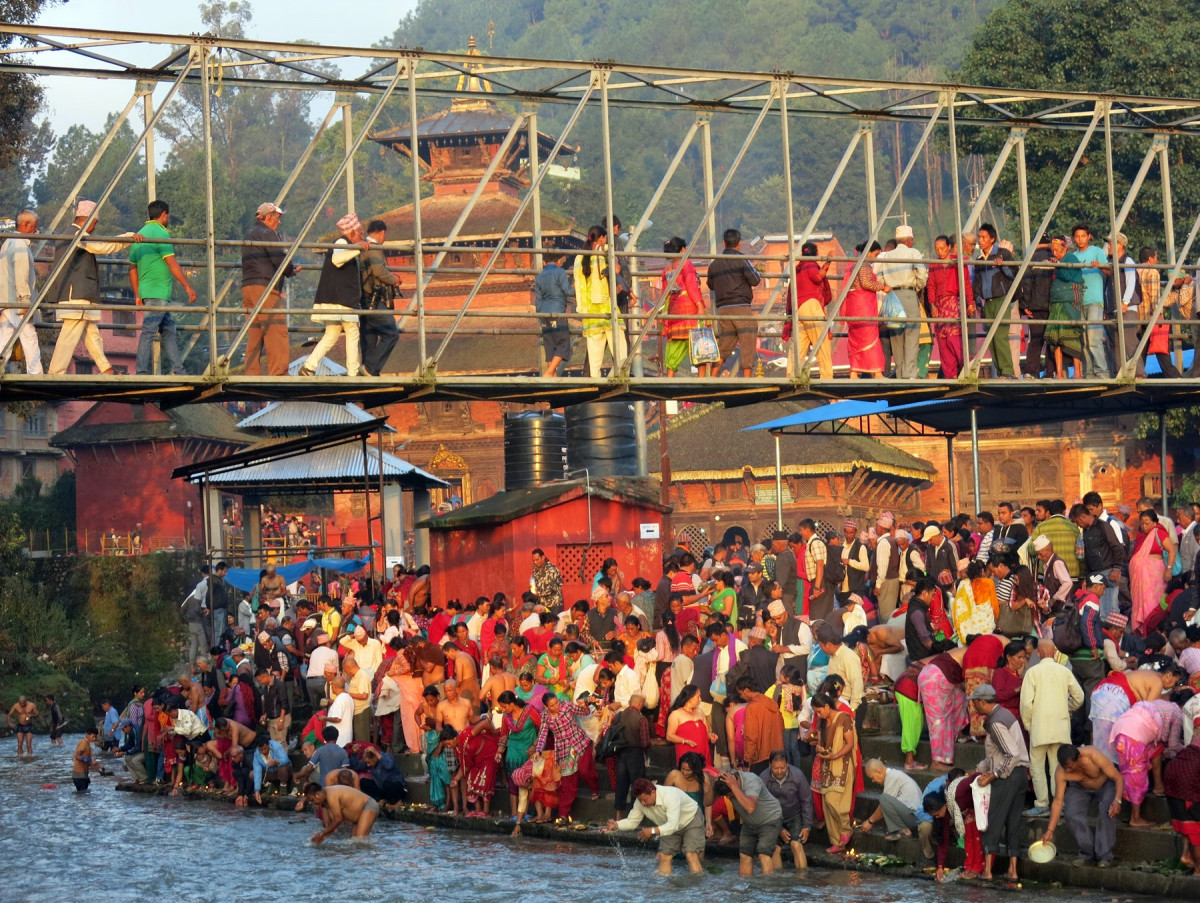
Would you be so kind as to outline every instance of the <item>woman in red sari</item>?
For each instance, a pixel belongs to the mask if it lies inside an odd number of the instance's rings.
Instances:
[[[1014,640],[1007,643],[998,659],[990,681],[996,692],[996,703],[1009,710],[1020,724],[1020,697],[1024,671],[1030,657],[1030,652],[1024,640]]]
[[[1147,623],[1165,598],[1167,577],[1173,567],[1177,550],[1174,544],[1168,544],[1167,530],[1158,523],[1158,517],[1152,509],[1140,512],[1139,531],[1135,539],[1134,550],[1129,560],[1130,586],[1132,598],[1132,630],[1143,637],[1147,631]],[[1163,556],[1164,549],[1168,550],[1169,560],[1165,562]]]
[[[686,752],[695,752],[703,756],[706,768],[712,766],[712,745],[718,737],[712,731],[700,707],[701,699],[699,686],[688,685],[679,695],[671,709],[667,720],[666,739],[675,744],[675,762]]]
[[[673,377],[690,354],[691,330],[698,327],[698,316],[706,312],[706,305],[695,268],[690,260],[683,262],[681,269],[677,259],[669,259],[660,279],[659,291],[664,291],[678,268],[679,273],[668,299],[667,310],[668,317],[664,321],[664,333],[666,340],[663,365],[668,377]],[[665,241],[663,249],[666,254],[680,254],[687,248],[683,238],[675,237]],[[711,365],[706,364],[699,367],[700,376],[705,377],[711,374]]]
[[[478,719],[459,735],[457,743],[457,753],[464,777],[464,785],[469,817],[484,817],[490,812],[492,799],[496,786],[496,778],[499,761],[499,735],[488,714],[481,714]]]
[[[968,696],[978,686],[991,683],[998,662],[1002,661],[1005,643],[1005,638],[995,634],[987,634],[978,636],[969,637],[962,664],[964,676],[964,691]],[[983,717],[977,714],[972,710],[970,714],[970,735],[981,741],[985,734]]]
[[[881,378],[884,366],[884,355],[880,337],[880,322],[873,320],[852,320],[847,325],[848,336],[847,341],[851,378]],[[874,276],[871,263],[883,249],[876,241],[871,243],[862,266],[843,303],[842,313],[846,318],[878,317],[880,306],[877,292],[886,292],[889,288]],[[855,264],[851,262],[846,265],[844,278],[848,280]],[[856,254],[862,254],[867,244],[863,243],[856,246]]]

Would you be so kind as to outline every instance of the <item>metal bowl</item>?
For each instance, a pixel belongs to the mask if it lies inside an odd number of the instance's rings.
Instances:
[[[1030,845],[1028,852],[1028,856],[1033,862],[1040,863],[1047,863],[1051,861],[1056,857],[1057,849],[1053,843],[1048,843],[1040,840]]]

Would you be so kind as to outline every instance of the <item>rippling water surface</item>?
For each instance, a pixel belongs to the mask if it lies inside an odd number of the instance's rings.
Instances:
[[[985,903],[998,897],[1017,901],[1023,895],[852,872],[812,870],[801,878],[790,870],[769,878],[740,879],[732,860],[708,860],[709,874],[659,879],[652,855],[609,847],[458,833],[380,821],[366,843],[351,841],[343,832],[316,848],[308,840],[319,827],[313,815],[237,809],[233,806],[115,792],[116,777],[94,777],[90,793],[76,794],[70,779],[70,758],[78,736],[66,738],[67,746],[53,748],[39,735],[34,761],[17,760],[14,740],[0,741],[0,861],[8,865],[0,900],[44,903],[122,901],[221,901],[359,901],[451,899],[468,903],[510,903],[666,901],[694,896],[731,901],[858,903]],[[1070,890],[1024,891],[1043,903],[1090,900],[1100,903],[1125,903],[1130,897]]]

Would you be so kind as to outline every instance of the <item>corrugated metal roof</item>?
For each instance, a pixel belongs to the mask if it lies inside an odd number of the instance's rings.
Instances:
[[[484,500],[419,522],[416,526],[444,530],[475,526],[508,523],[528,514],[561,504],[586,495],[664,513],[672,510],[660,503],[660,489],[658,480],[622,477],[603,477],[587,481],[578,479],[551,483],[536,487],[502,491]]]
[[[318,364],[316,370],[316,375],[321,376],[343,376],[347,375],[348,371],[344,366],[328,359],[324,357]],[[300,370],[307,358],[307,356],[293,360],[289,366],[289,375],[298,376]]]
[[[489,104],[484,108],[473,110],[448,110],[437,113],[418,121],[418,136],[424,138],[497,132],[504,133],[512,126],[513,118]],[[382,131],[370,136],[371,140],[381,143],[389,143],[409,140],[410,127],[406,125]]]
[[[242,469],[212,474],[206,478],[209,484],[222,488],[246,485],[273,485],[282,487],[291,484],[347,484],[348,489],[361,488],[364,478],[364,457],[361,444],[356,441],[285,458],[254,464]],[[382,452],[382,461],[385,481],[418,488],[449,485],[444,481],[389,453]],[[369,447],[366,457],[366,473],[377,482],[379,474],[379,452]]]
[[[375,419],[373,415],[350,403],[340,405],[322,402],[296,401],[273,402],[238,423],[239,429],[317,429],[326,427],[368,422]]]

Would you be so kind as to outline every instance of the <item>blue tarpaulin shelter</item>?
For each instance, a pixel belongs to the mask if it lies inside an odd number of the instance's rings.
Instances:
[[[286,584],[290,584],[317,570],[331,570],[346,574],[353,574],[367,567],[370,562],[370,555],[359,559],[319,559],[311,558],[307,560],[277,567],[277,574],[283,578]],[[228,583],[244,592],[252,592],[259,581],[259,570],[250,568],[230,568],[225,578]]]

